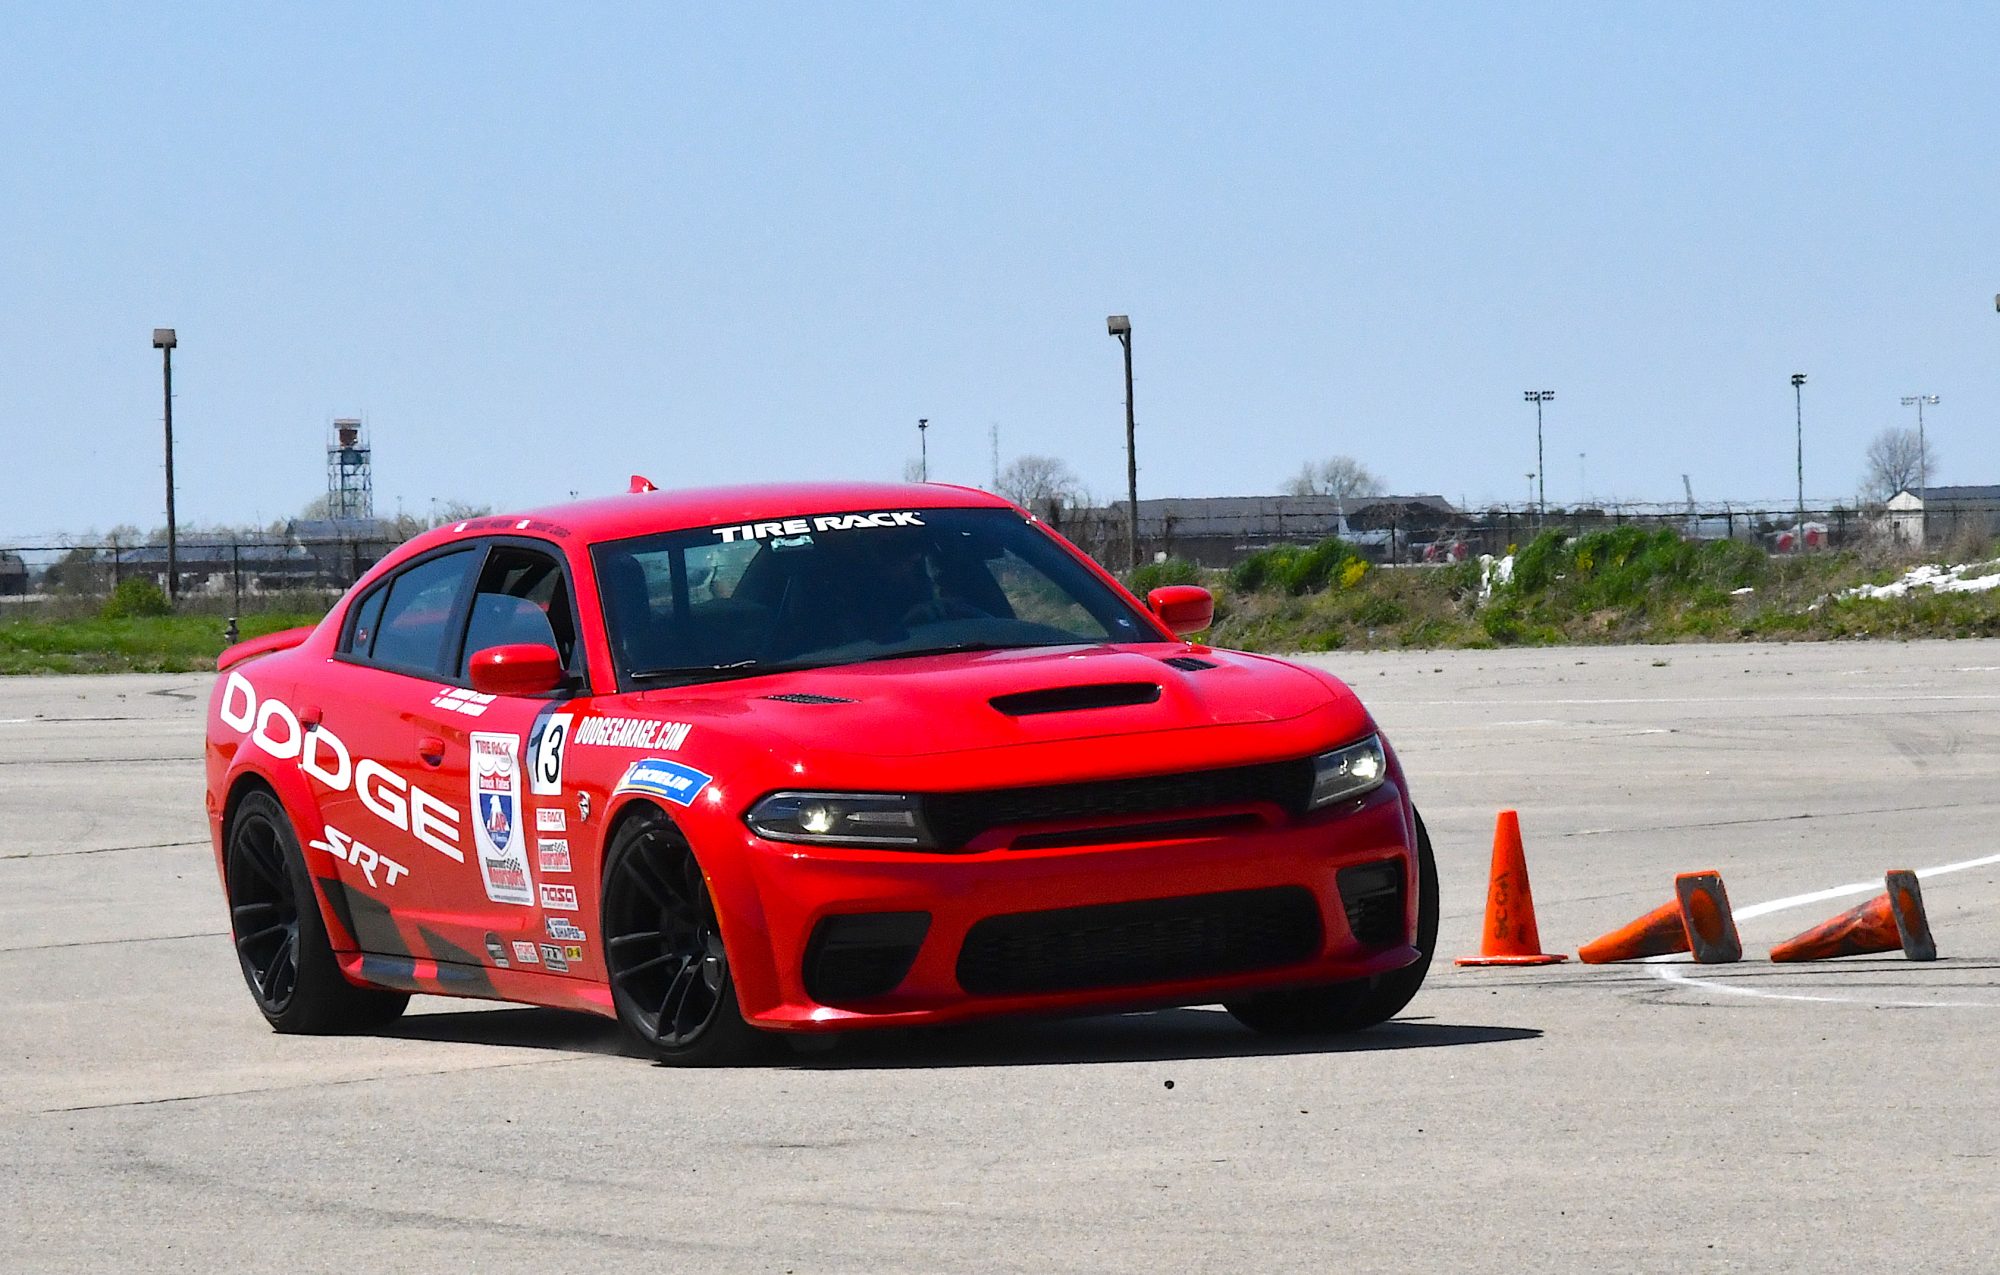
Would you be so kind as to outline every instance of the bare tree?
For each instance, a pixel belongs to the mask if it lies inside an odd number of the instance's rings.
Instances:
[[[1284,486],[1282,494],[1298,496],[1329,495],[1345,499],[1382,493],[1386,489],[1381,478],[1350,456],[1339,455],[1323,461],[1306,463]]]
[[[1033,454],[1017,457],[1000,474],[998,488],[1000,494],[1052,523],[1059,522],[1064,508],[1077,506],[1085,501],[1082,481],[1066,462],[1058,458]]]
[[[1918,430],[1902,427],[1890,427],[1879,432],[1868,446],[1865,457],[1864,494],[1873,499],[1885,500],[1906,489],[1915,489],[1920,483],[1936,476],[1939,466],[1938,450],[1928,445],[1927,439],[1920,441]]]
[[[907,458],[904,464],[903,471],[903,481],[907,483],[918,483],[926,480],[922,461],[918,458]]]

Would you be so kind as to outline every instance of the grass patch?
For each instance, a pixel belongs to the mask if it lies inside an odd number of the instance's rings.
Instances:
[[[52,674],[110,672],[183,672],[212,668],[224,645],[222,622],[214,615],[172,614],[118,618],[15,617],[0,622],[0,674]],[[322,613],[274,612],[242,618],[241,637],[246,639],[289,628],[318,623]]]

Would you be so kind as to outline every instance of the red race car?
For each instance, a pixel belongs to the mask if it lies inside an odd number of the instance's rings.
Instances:
[[[207,718],[207,811],[242,968],[257,1006],[279,1032],[353,1031],[398,1015],[412,992],[481,997],[616,1015],[659,1058],[688,1065],[744,1060],[777,1034],[1219,1001],[1251,1028],[1283,1033],[1356,1030],[1399,1013],[1425,978],[1438,921],[1433,856],[1394,755],[1353,693],[1329,673],[1182,641],[1211,623],[1213,600],[1198,587],[1160,587],[1142,605],[1091,560],[1019,507],[979,491],[934,485],[795,485],[658,494],[638,480],[632,495],[439,527],[402,546],[365,575],[319,625],[243,643],[224,653]]]

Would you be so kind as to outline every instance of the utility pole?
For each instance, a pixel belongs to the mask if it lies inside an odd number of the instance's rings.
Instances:
[[[158,328],[153,330],[152,347],[162,350],[163,359],[163,379],[167,545],[167,591],[170,602],[178,602],[177,545],[172,418],[171,355],[177,344],[176,331],[171,328]]]
[[[920,437],[920,481],[928,483],[927,450],[927,418],[919,418],[918,426]]]
[[[1524,399],[1535,404],[1537,417],[1537,467],[1536,476],[1538,480],[1536,498],[1538,521],[1545,519],[1546,513],[1545,488],[1545,465],[1543,451],[1543,404],[1554,399],[1556,393],[1552,390],[1524,390]]]
[[[1802,388],[1807,379],[1805,373],[1794,373],[1791,377],[1791,383],[1795,391],[1795,416],[1797,459],[1797,529],[1794,548],[1795,552],[1803,550],[1805,543],[1805,508],[1803,497],[1802,399]]]
[[[1123,348],[1128,466],[1128,563],[1130,569],[1136,570],[1139,564],[1135,434],[1135,419],[1133,399],[1133,373],[1131,339],[1131,325],[1128,315],[1107,316],[1107,331],[1119,340]]]
[[[1927,475],[1928,453],[1924,423],[1924,408],[1926,404],[1935,405],[1942,401],[1936,394],[1920,394],[1901,397],[1902,406],[1916,406],[1919,426],[1919,494],[1921,507],[1920,514],[1923,542],[1928,545],[1928,480]],[[2000,298],[1996,298],[1996,305],[2000,305]]]
[[[997,492],[1000,484],[1000,465],[999,430],[997,421],[990,424],[989,438],[991,454],[992,490]]]

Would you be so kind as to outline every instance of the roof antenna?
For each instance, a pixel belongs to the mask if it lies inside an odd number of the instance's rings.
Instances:
[[[628,488],[628,494],[641,494],[654,492],[658,489],[653,482],[644,476],[635,474],[630,477]]]

